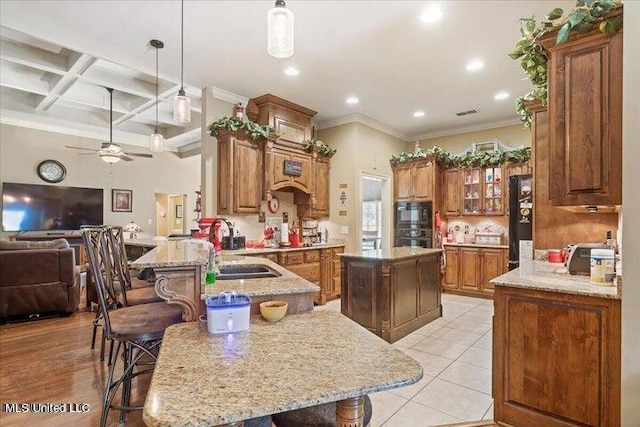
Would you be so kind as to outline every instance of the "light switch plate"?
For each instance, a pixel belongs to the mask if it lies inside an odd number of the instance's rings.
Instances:
[[[341,233],[346,235],[347,233],[348,235],[348,226],[342,226],[341,229]]]

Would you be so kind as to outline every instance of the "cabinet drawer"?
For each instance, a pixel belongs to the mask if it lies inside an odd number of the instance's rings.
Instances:
[[[278,263],[278,254],[276,253],[264,253],[266,254],[261,254],[249,255],[252,256],[261,258],[265,258],[277,263]]]
[[[286,252],[282,254],[285,261],[282,265],[286,266],[298,264],[302,264],[304,261],[304,255],[302,251],[299,251],[295,252]]]
[[[318,250],[309,250],[304,252],[304,261],[306,262],[310,262],[319,261],[320,257],[320,251]]]
[[[315,263],[301,265],[287,266],[287,269],[296,274],[312,282],[316,282],[320,280],[320,266],[319,262]]]

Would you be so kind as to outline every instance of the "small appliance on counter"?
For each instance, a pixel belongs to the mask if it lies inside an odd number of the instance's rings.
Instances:
[[[239,294],[233,292],[223,292],[218,295],[207,297],[205,300],[207,315],[206,319],[208,332],[212,334],[229,333],[237,332],[247,330],[249,326],[251,299],[246,295]]]
[[[566,265],[571,275],[590,275],[591,265],[591,249],[609,249],[609,245],[604,244],[584,243],[580,243],[576,245],[570,245],[570,249]]]

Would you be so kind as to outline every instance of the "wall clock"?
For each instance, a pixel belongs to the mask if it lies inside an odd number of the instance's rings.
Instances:
[[[269,201],[268,202],[268,209],[270,213],[274,214],[278,211],[279,207],[279,201],[275,196]]]
[[[55,160],[49,159],[43,161],[38,164],[37,169],[37,173],[40,178],[45,181],[51,183],[57,183],[62,181],[66,176],[66,169],[63,164]]]

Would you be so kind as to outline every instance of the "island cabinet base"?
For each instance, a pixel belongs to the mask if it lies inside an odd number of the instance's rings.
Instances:
[[[393,259],[378,259],[351,257],[342,257],[342,288],[341,311],[348,317],[390,343],[394,342],[432,321],[442,316],[441,296],[439,282],[439,262],[440,252],[411,258]]]
[[[542,426],[547,427],[593,426],[606,427],[620,426],[621,348],[620,300],[608,298],[524,289],[496,285],[494,294],[493,359],[494,421],[516,427]]]

